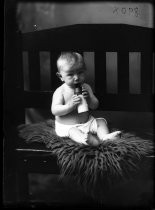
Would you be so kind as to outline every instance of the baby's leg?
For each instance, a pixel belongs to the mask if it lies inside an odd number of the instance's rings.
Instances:
[[[112,132],[108,134],[106,134],[105,137],[104,135],[102,139],[103,141],[106,140],[115,140],[119,138],[121,133],[121,131],[115,131],[113,132]]]
[[[96,119],[97,125],[97,135],[100,140],[102,140],[103,136],[106,136],[109,132],[109,130],[107,124],[104,119]]]
[[[74,127],[70,129],[69,132],[69,137],[74,141],[79,142],[77,143],[82,143],[86,145],[90,145],[95,146],[99,145],[99,141],[95,136],[90,133],[87,134],[82,132],[81,130],[75,127]]]
[[[99,139],[103,141],[104,140],[109,140],[107,139],[112,140],[114,140],[118,138],[120,136],[121,132],[122,131],[117,131],[110,133],[109,132],[108,126],[107,125],[104,119],[96,119],[97,123],[97,135]]]
[[[77,143],[82,143],[86,145],[88,144],[86,143],[88,134],[83,133],[82,131],[75,127],[74,127],[70,129],[69,132],[69,138],[70,138],[74,141],[79,142]]]

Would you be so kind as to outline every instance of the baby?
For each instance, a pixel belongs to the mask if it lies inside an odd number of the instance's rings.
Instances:
[[[106,120],[103,118],[95,118],[89,114],[89,110],[88,109],[83,112],[78,113],[77,108],[80,104],[82,100],[81,95],[75,94],[75,88],[79,83],[82,87],[82,96],[86,101],[88,105],[89,109],[94,110],[98,108],[99,104],[98,100],[94,94],[90,86],[85,81],[85,75],[86,69],[85,64],[83,58],[79,53],[75,52],[63,52],[59,57],[57,61],[57,66],[58,70],[57,75],[63,83],[61,86],[56,89],[53,95],[51,109],[53,115],[55,115],[55,130],[57,135],[61,137],[68,137],[77,142],[87,145],[91,145],[95,146],[99,145],[102,141],[107,140],[114,140],[118,138],[121,132],[117,131],[110,133],[108,127]]]

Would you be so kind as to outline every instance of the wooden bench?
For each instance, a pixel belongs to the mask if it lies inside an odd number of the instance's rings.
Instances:
[[[17,135],[17,126],[21,124],[25,123],[25,108],[38,108],[50,111],[51,101],[53,92],[60,82],[56,76],[56,61],[57,57],[61,51],[77,51],[85,55],[85,52],[92,52],[94,57],[94,92],[100,101],[100,105],[99,110],[103,112],[122,112],[134,115],[135,112],[148,113],[153,113],[153,99],[154,95],[153,72],[153,29],[121,24],[87,24],[81,25],[76,25],[38,31],[23,34],[18,31],[12,35],[15,36],[6,45],[5,83],[4,100],[5,105],[4,110],[5,115],[4,126],[4,180],[5,198],[6,202],[20,203],[23,202],[30,203],[28,176],[29,172],[59,174],[59,168],[57,164],[55,155],[52,157],[49,150],[43,145],[39,144],[26,145]],[[107,56],[109,52],[114,52],[117,64],[117,87],[114,92],[109,90],[107,83]],[[49,54],[50,75],[51,85],[49,90],[41,90],[40,52],[45,52]],[[138,79],[139,83],[138,92],[133,93],[131,88],[132,84],[131,79],[134,75],[131,71],[132,69],[130,60],[132,52],[140,54],[139,65],[140,70]],[[29,88],[26,89],[24,85],[24,68],[28,68],[29,78]],[[49,117],[53,118],[52,113]]]

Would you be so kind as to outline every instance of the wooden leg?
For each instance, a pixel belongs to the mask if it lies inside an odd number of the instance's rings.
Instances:
[[[18,194],[17,199],[19,203],[28,203],[29,201],[29,185],[28,172],[26,168],[26,161],[24,160],[19,160],[17,166],[17,189],[18,193],[16,194]]]

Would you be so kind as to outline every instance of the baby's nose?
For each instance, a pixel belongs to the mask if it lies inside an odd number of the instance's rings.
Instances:
[[[79,77],[76,73],[74,76],[74,80],[78,80],[79,78]]]

